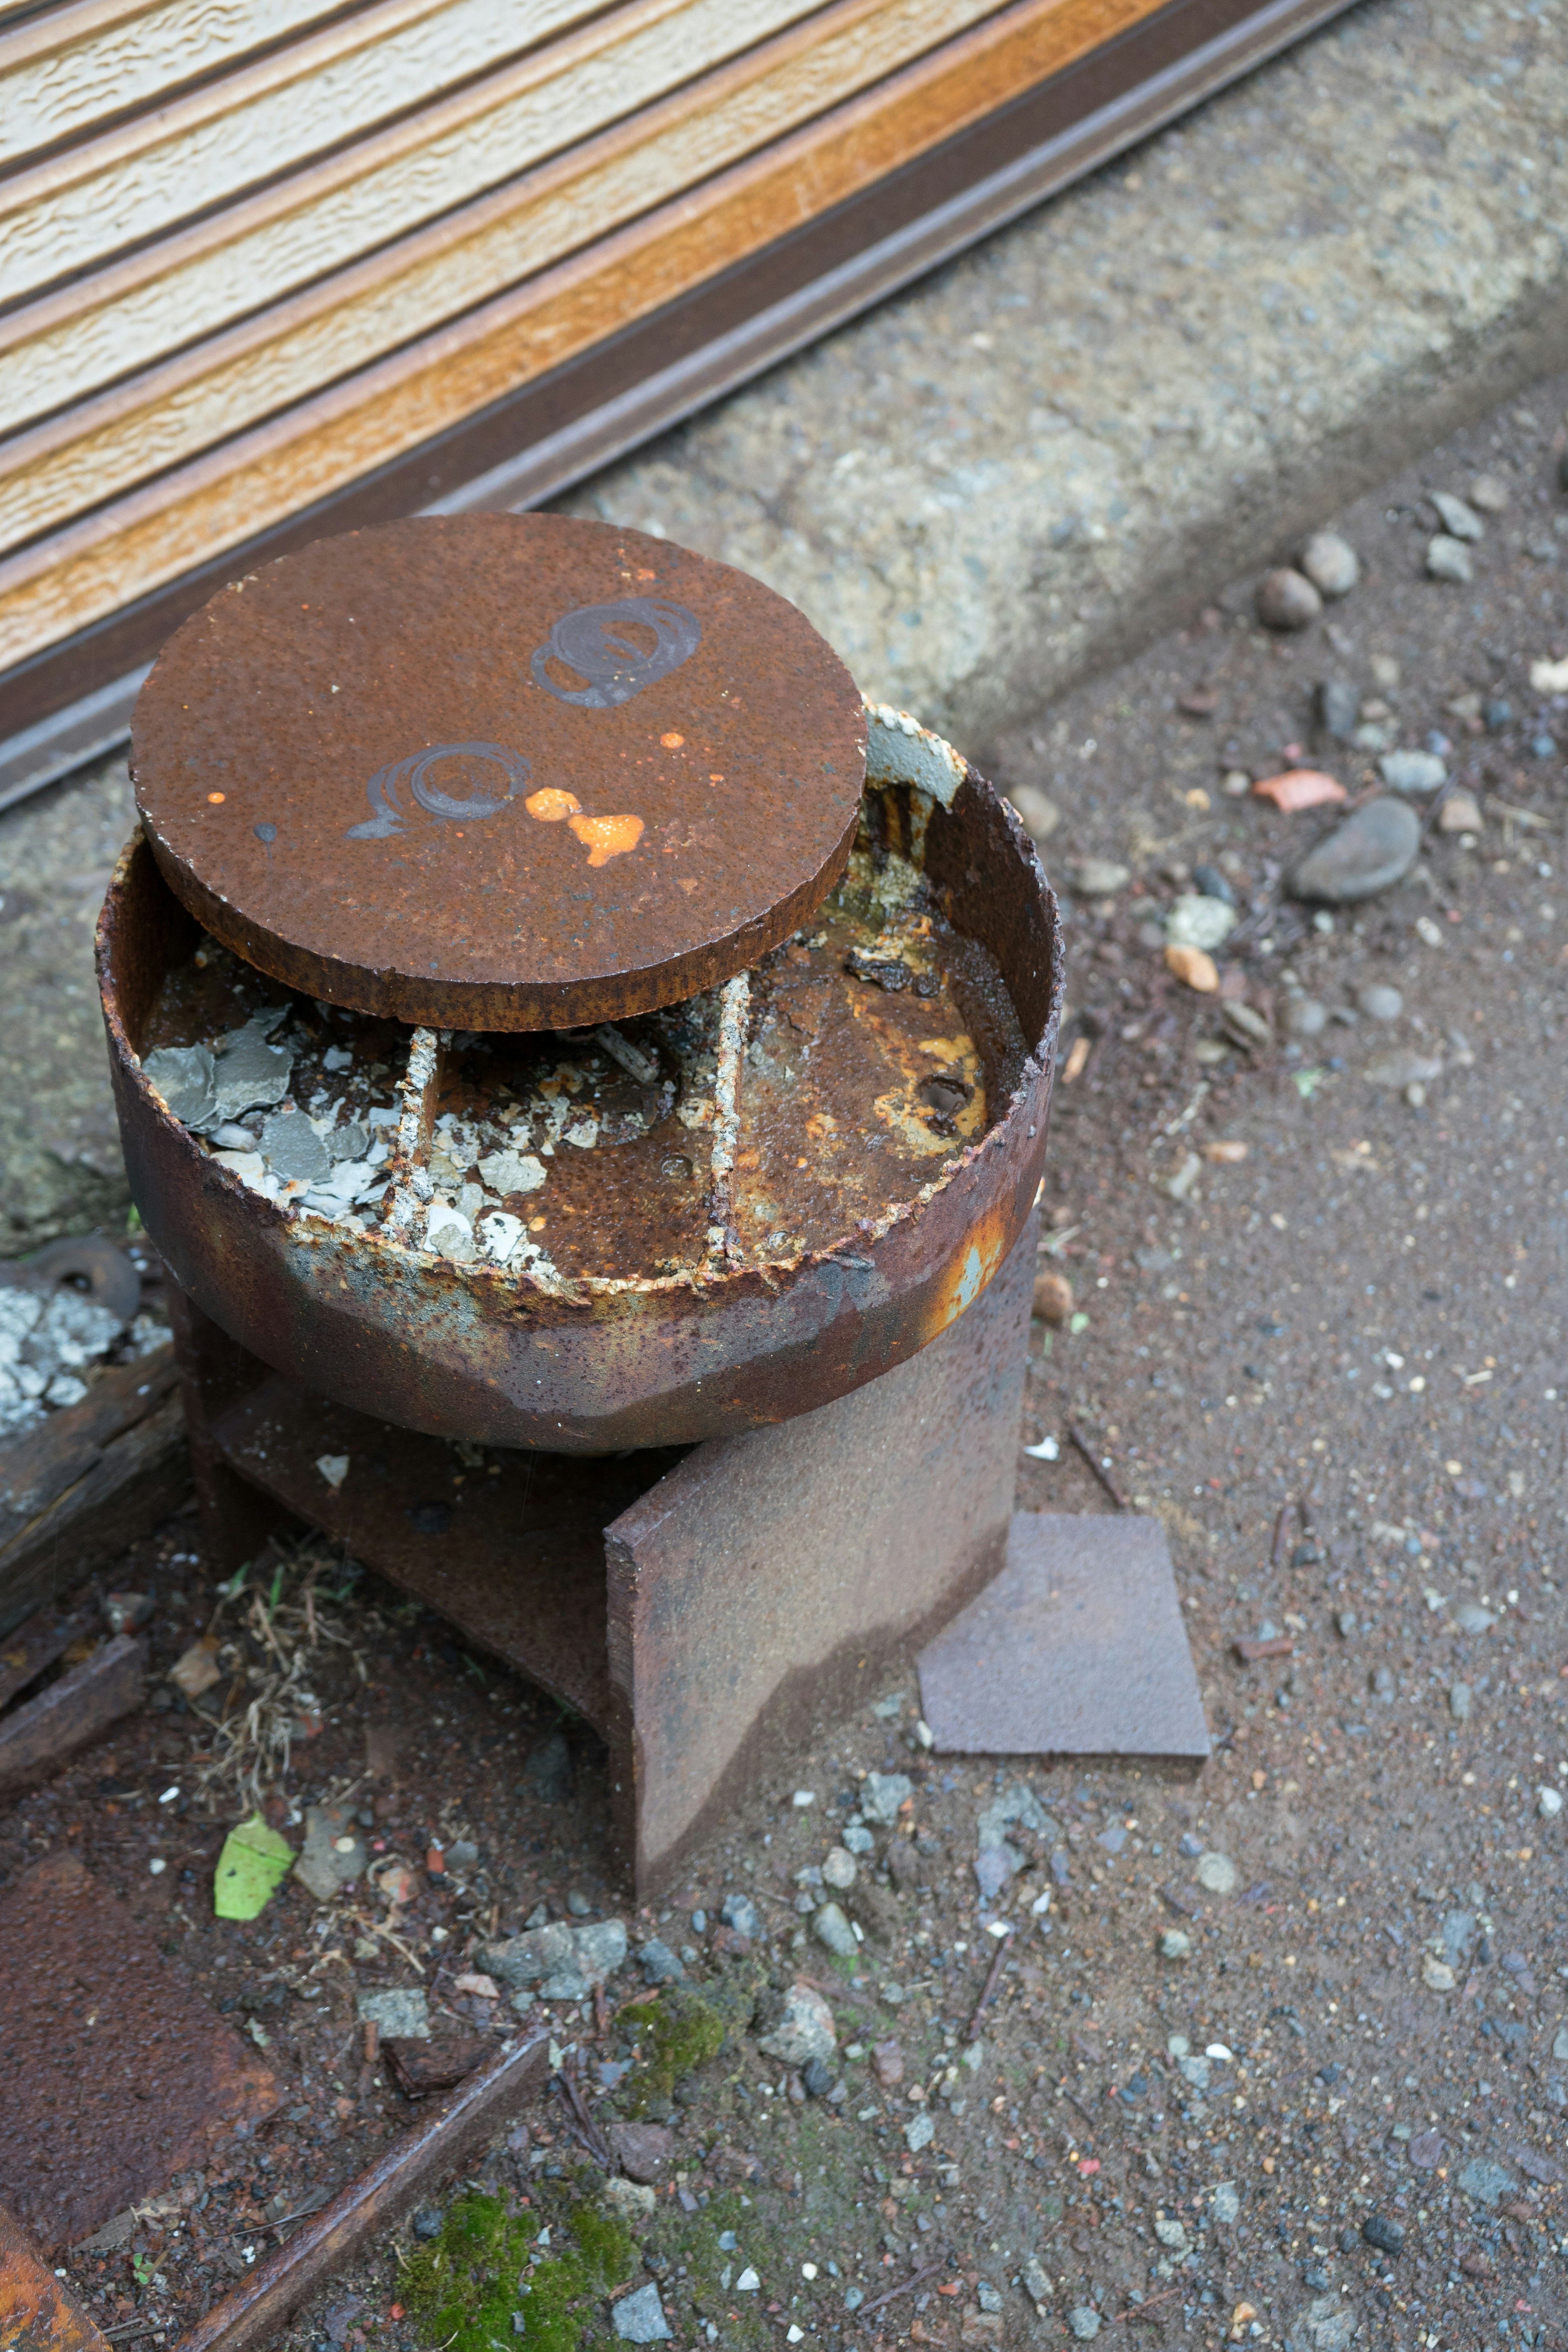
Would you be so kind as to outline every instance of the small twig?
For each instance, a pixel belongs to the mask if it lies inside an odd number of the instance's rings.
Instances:
[[[373,2084],[379,2052],[380,2024],[374,2019],[363,2021],[363,2051],[360,2075],[360,2093],[362,2097],[368,2095]]]
[[[1277,1517],[1270,1559],[1271,1567],[1277,1568],[1280,1565],[1286,1538],[1291,1516],[1298,1507],[1292,1500],[1287,1500],[1281,1507]]]
[[[1070,1422],[1066,1424],[1069,1438],[1117,1509],[1125,1511],[1131,1507],[1126,1498],[1091,1445],[1076,1424]]]
[[[426,1973],[425,1964],[418,1957],[415,1950],[387,1926],[366,1920],[364,1923],[370,1934],[388,1943],[422,1976]]]
[[[1420,846],[1424,846],[1436,827],[1444,806],[1458,782],[1457,775],[1449,773],[1430,804],[1424,819],[1420,838]]]
[[[593,1988],[593,2004],[595,2012],[595,2029],[598,2037],[602,2042],[607,2038],[609,2030],[609,2019],[603,1984],[596,1981]]]
[[[1119,2321],[1141,2318],[1150,2315],[1154,2305],[1183,2291],[1179,2284],[1163,2290],[1160,2294],[1146,2298],[1142,2305],[1130,2305],[1116,2316]]]
[[[857,1992],[843,1983],[829,1986],[801,1973],[796,1979],[830,2000],[841,1998],[863,2011],[873,2011],[877,2007],[875,2000],[864,1994]]]
[[[926,2265],[905,2281],[894,2286],[871,2302],[861,2305],[854,2315],[856,2319],[862,2321],[889,2303],[919,2285],[926,2279],[949,2266],[945,2262],[935,2262]]]
[[[984,1986],[969,2022],[967,2037],[972,2042],[977,2034],[982,2015],[993,1996],[1000,1978],[1009,1945],[1016,1931],[1010,1922],[1004,1935],[997,1939],[997,1948]]]
[[[583,2097],[571,2060],[566,2059],[555,2079],[558,2092],[564,2096],[574,2132],[596,2163],[608,2172],[614,2168],[610,2152]]]

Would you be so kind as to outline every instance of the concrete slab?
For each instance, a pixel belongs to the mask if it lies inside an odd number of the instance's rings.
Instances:
[[[1163,1525],[1156,1518],[1132,1516],[1016,1513],[1012,1518],[1005,1569],[919,1657],[923,1714],[941,1753],[1142,1757],[1205,1760],[1210,1743]]]

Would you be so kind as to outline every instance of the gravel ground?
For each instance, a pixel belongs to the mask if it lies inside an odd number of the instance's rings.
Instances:
[[[503,2302],[534,2240],[521,2341],[615,2343],[607,2289],[657,2285],[677,2345],[1240,2341],[1295,2347],[1568,2345],[1563,2195],[1568,1991],[1558,1787],[1568,1786],[1563,1580],[1564,1121],[1555,1044],[1564,993],[1563,714],[1531,667],[1567,654],[1560,384],[1549,384],[1336,519],[1361,558],[1361,584],[1299,635],[1263,633],[1245,581],[1176,635],[994,748],[999,782],[1057,803],[1046,862],[1065,883],[1091,857],[1128,869],[1115,893],[1070,902],[1071,1013],[1047,1184],[1049,1271],[1075,1288],[1069,1319],[1036,1326],[1025,1441],[1087,1429],[1129,1496],[1166,1523],[1216,1752],[1202,1773],[928,1755],[909,1661],[863,1718],[825,1727],[787,1787],[756,1793],[633,1937],[608,2007],[633,1999],[656,1936],[687,1972],[605,2024],[558,2005],[595,2116],[669,2125],[650,2215],[626,2195],[607,2232],[596,2170],[552,2102],[479,2170]],[[115,2326],[172,2328],[245,2268],[268,2202],[340,2179],[410,2111],[355,2063],[355,1991],[420,1982],[444,2031],[500,2032],[510,2013],[470,1978],[532,1916],[611,1914],[599,1760],[569,1726],[570,1780],[552,1789],[550,1711],[367,1578],[331,1605],[350,1642],[306,1659],[323,1729],[297,1748],[288,1806],[346,1791],[411,1882],[395,1915],[361,1884],[321,1910],[291,1882],[250,1930],[211,1923],[205,1885],[234,1795],[196,1793],[212,1735],[174,1709],[146,1718],[0,1823],[5,1869],[66,1837],[237,2016],[261,2021],[289,2099],[271,2123],[124,2246],[71,2266]],[[1275,886],[1324,823],[1258,800],[1245,780],[1306,763],[1363,793],[1379,752],[1315,730],[1313,689],[1334,678],[1390,749],[1429,749],[1479,803],[1472,830],[1430,834],[1410,879],[1320,929]],[[337,2284],[293,2331],[300,2345],[499,2343],[479,2287],[450,2307],[431,2288],[433,2248],[459,2273],[484,2232],[473,2209],[435,2213]],[[1244,920],[1207,996],[1167,969],[1159,922],[1201,864],[1222,874]],[[114,1573],[159,1595],[158,1659],[171,1658],[216,1605],[185,1520]],[[1434,488],[1468,497],[1482,473],[1503,488],[1462,585],[1426,576]],[[830,2002],[836,2042],[817,2072],[763,2051],[782,1995],[803,1976]],[[1055,1464],[1020,1457],[1020,1505],[1093,1514],[1111,1503],[1065,1441]],[[249,1594],[224,1604],[234,1673],[271,1671]],[[974,1865],[1002,1827],[1020,1866],[986,1897]],[[861,1927],[854,1957],[836,1958],[825,1897]],[[478,1851],[432,1876],[429,1843]],[[1246,1665],[1236,1643],[1291,1644]]]

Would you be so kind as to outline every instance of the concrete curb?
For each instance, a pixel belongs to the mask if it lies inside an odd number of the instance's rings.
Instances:
[[[1109,169],[559,503],[661,533],[753,571],[801,604],[837,646],[868,695],[907,709],[963,745],[979,749],[1077,679],[1177,622],[1224,582],[1285,551],[1306,526],[1501,399],[1568,362],[1568,39],[1561,25],[1484,0],[1458,20],[1436,0],[1372,0]]]

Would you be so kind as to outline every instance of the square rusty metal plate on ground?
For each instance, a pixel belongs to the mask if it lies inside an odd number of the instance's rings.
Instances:
[[[1210,1743],[1163,1527],[1152,1517],[1016,1513],[1011,1521],[1005,1568],[918,1658],[923,1711],[939,1751],[983,1754],[1063,1754],[1206,1759]]]
[[[162,2190],[174,2172],[198,2166],[242,2124],[258,2121],[279,2105],[283,2089],[272,2073],[163,1955],[151,1937],[73,1856],[61,1854],[35,1864],[0,1903],[0,2197],[48,2253],[79,2242],[132,2202]]]

